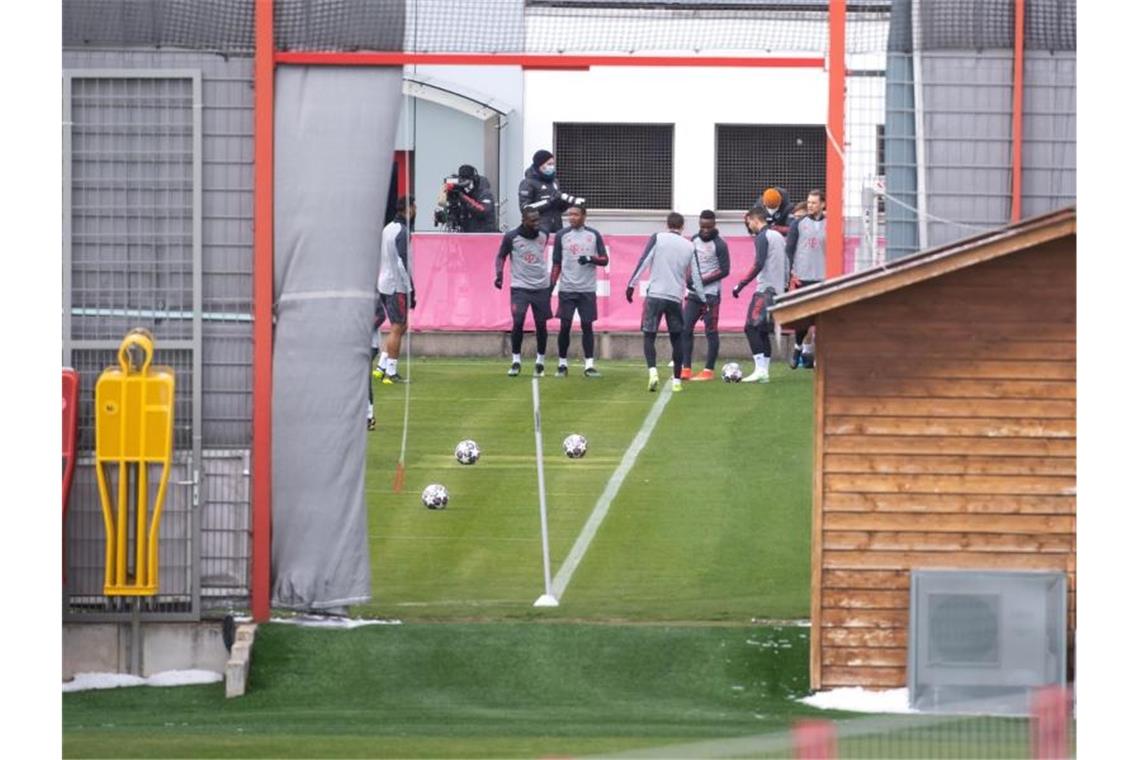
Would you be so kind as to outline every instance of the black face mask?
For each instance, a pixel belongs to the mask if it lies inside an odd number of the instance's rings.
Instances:
[[[531,230],[524,226],[520,225],[520,231],[519,233],[522,237],[533,240],[538,236],[540,229],[538,228]]]
[[[702,241],[708,241],[713,239],[718,236],[718,231],[715,227],[711,230],[707,231],[702,230],[698,232],[698,235]]]

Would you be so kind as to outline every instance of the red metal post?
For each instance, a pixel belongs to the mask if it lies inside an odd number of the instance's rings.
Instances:
[[[844,218],[844,152],[845,130],[845,0],[829,0],[829,46],[827,59],[828,73],[828,100],[826,182],[827,215],[825,228],[826,244],[826,276],[830,278],[843,274]]]
[[[1062,686],[1050,686],[1039,689],[1034,695],[1032,704],[1031,731],[1031,757],[1037,760],[1053,760],[1070,757],[1069,736],[1069,699],[1067,689]]]
[[[271,464],[272,366],[274,271],[273,224],[274,53],[274,33],[273,0],[257,0],[255,7],[254,116],[253,313],[252,501],[251,602],[253,618],[258,622],[268,621],[270,610],[271,511],[272,470]]]
[[[1024,81],[1024,46],[1025,0],[1014,0],[1014,56],[1012,118],[1012,155],[1011,222],[1018,222],[1022,216],[1022,171],[1023,149],[1022,137]]]
[[[517,66],[536,69],[587,69],[592,66],[707,67],[778,68],[822,68],[825,60],[818,57],[745,57],[699,56],[566,55],[434,53],[400,52],[343,52],[297,51],[276,53],[275,62],[281,64],[385,66],[412,65],[469,65]]]
[[[839,757],[838,750],[838,739],[836,727],[832,721],[819,719],[804,719],[796,722],[792,729],[794,756],[797,760],[833,760]]]

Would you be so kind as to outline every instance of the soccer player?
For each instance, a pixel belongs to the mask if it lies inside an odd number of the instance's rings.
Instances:
[[[788,235],[792,218],[793,206],[790,201],[787,190],[781,187],[769,187],[762,192],[756,201],[755,208],[761,208],[764,212],[764,222],[782,235]]]
[[[398,360],[403,336],[407,327],[407,311],[416,307],[415,290],[408,266],[409,232],[409,220],[414,220],[416,209],[414,197],[402,196],[396,202],[396,217],[382,230],[381,247],[381,264],[377,282],[377,289],[380,295],[380,306],[392,326],[385,347],[380,353],[373,375],[386,384],[404,382],[398,372]],[[382,323],[384,314],[379,315]]]
[[[570,207],[566,213],[569,226],[559,231],[554,237],[552,268],[560,270],[558,312],[560,327],[558,338],[558,366],[556,377],[568,377],[568,354],[573,317],[576,310],[580,319],[585,367],[584,374],[586,378],[601,377],[594,365],[594,352],[595,344],[593,324],[597,317],[597,267],[608,265],[609,259],[602,236],[597,230],[586,225],[586,209],[580,205]]]
[[[824,280],[826,271],[825,219],[823,213],[823,193],[817,189],[811,189],[806,198],[806,214],[791,225],[786,241],[792,288],[812,285]],[[804,341],[809,329],[801,328],[795,332],[795,348],[789,359],[791,369],[803,366]]]
[[[704,303],[699,299],[694,289],[690,286],[684,300],[682,342],[683,366],[680,376],[682,380],[705,381],[715,379],[715,365],[719,350],[719,333],[720,281],[730,274],[730,259],[727,244],[718,235],[715,212],[707,209],[701,212],[699,220],[699,232],[692,239],[696,252],[706,296]],[[705,369],[693,377],[691,367],[695,325],[702,317],[704,321],[707,346]]]
[[[755,369],[742,382],[769,382],[768,368],[771,355],[771,345],[770,334],[774,325],[769,312],[775,296],[784,292],[787,284],[787,261],[784,237],[771,225],[767,224],[766,210],[762,207],[753,207],[746,216],[746,224],[750,234],[754,235],[755,259],[752,267],[746,276],[732,290],[733,297],[738,298],[740,293],[754,278],[758,278],[757,285],[749,306],[744,330],[755,362]]]
[[[540,377],[544,376],[544,356],[548,337],[547,322],[551,317],[551,298],[552,284],[558,280],[559,269],[556,265],[548,274],[545,261],[545,248],[549,235],[540,229],[540,213],[532,208],[523,211],[521,225],[504,234],[496,259],[494,287],[501,290],[503,283],[503,265],[509,256],[511,261],[511,300],[512,322],[511,340],[512,360],[508,375],[514,377],[520,373],[524,321],[529,306],[534,320],[537,348],[534,375]]]
[[[642,271],[649,268],[650,275],[642,316],[643,347],[649,375],[648,389],[651,393],[657,390],[659,381],[656,365],[656,335],[664,315],[669,334],[673,359],[673,392],[682,390],[681,372],[682,360],[681,334],[683,329],[682,301],[688,281],[701,302],[705,301],[705,292],[694,243],[683,235],[684,216],[672,211],[666,218],[667,231],[656,233],[649,238],[645,249],[627,285],[626,300],[632,304],[635,286]]]

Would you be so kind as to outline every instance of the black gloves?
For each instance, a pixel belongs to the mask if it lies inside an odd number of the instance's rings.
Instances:
[[[633,301],[634,287],[629,285],[626,289],[625,295],[627,302],[632,303]]]
[[[500,274],[495,277],[494,283],[494,287],[501,290],[503,282],[502,275]]]
[[[583,265],[591,264],[592,262],[590,257],[585,255],[580,255],[578,258],[578,264]]]
[[[739,298],[739,295],[742,289],[742,285],[738,283],[732,290],[732,294],[733,298]]]
[[[408,298],[409,304],[409,308],[414,310],[417,304],[416,297],[414,288],[409,291]]]

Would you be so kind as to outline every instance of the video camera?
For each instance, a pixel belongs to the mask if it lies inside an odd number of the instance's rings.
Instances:
[[[444,178],[443,185],[446,196],[446,208],[436,208],[433,216],[434,226],[443,227],[449,231],[461,231],[467,216],[467,210],[460,198],[461,194],[470,193],[475,187],[475,179],[468,177],[461,177],[457,173]]]

